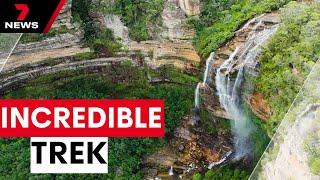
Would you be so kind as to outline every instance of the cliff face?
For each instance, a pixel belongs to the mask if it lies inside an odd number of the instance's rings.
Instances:
[[[193,38],[194,34],[194,32],[192,29],[188,29],[187,26],[187,14],[184,10],[179,2],[181,2],[182,1],[172,0],[167,0],[164,5],[164,9],[162,13],[163,26],[162,28],[161,37],[164,39],[168,39],[172,41],[189,41]]]
[[[143,59],[149,67],[156,68],[163,65],[173,65],[178,68],[190,70],[198,70],[197,65],[199,65],[200,59],[192,44],[192,40],[195,34],[193,30],[188,28],[187,21],[188,16],[197,16],[200,12],[200,4],[199,0],[165,0],[163,12],[161,13],[162,25],[159,32],[151,34],[152,39],[147,41],[137,42],[129,38],[129,29],[122,21],[120,17],[116,15],[99,12],[92,12],[91,15],[96,24],[100,24],[100,28],[107,28],[112,30],[116,38],[120,39],[127,50],[121,54],[116,55],[121,57],[96,59],[72,62],[67,58],[62,62],[53,65],[51,60],[49,65],[44,62],[38,62],[50,58],[64,57],[90,51],[88,48],[83,48],[81,42],[83,38],[83,33],[79,25],[72,23],[71,10],[71,4],[66,4],[54,25],[54,28],[66,27],[68,32],[56,35],[38,42],[19,44],[9,62],[8,67],[8,76],[0,84],[3,90],[10,89],[23,85],[25,81],[43,74],[56,73],[64,70],[85,69],[89,71],[95,71],[102,67],[111,64],[124,62],[133,56],[142,55]],[[229,138],[229,133],[219,129],[217,135],[209,135],[203,132],[203,129],[194,126],[192,115],[184,118],[184,123],[178,127],[173,134],[174,138],[171,143],[173,147],[160,151],[145,159],[145,164],[162,169],[172,167],[182,172],[187,171],[206,169],[208,164],[213,162],[217,162],[224,159],[225,155],[232,151],[232,144]],[[231,78],[235,78],[234,74],[240,71],[240,67],[244,67],[246,72],[255,77],[259,72],[259,55],[255,53],[260,41],[263,42],[263,37],[260,33],[267,29],[272,29],[279,21],[277,14],[267,14],[254,19],[250,21],[239,30],[231,40],[217,51],[212,64],[212,69],[217,69],[230,59],[237,46],[240,47],[235,56],[230,60],[235,60],[222,73],[229,72]],[[203,96],[205,107],[217,117],[231,119],[222,107],[217,96],[215,86],[211,86],[216,82],[211,82],[210,87],[204,85],[201,89]],[[244,98],[255,114],[263,120],[267,120],[271,116],[271,111],[262,94],[255,93]],[[31,66],[30,70],[20,72],[12,69],[27,63],[33,63],[37,62]],[[250,56],[252,61],[246,61],[245,57],[249,57],[248,53],[255,56]],[[209,78],[215,81],[215,73]],[[157,172],[157,169],[146,170],[149,171]],[[151,178],[158,174],[151,173]],[[101,1],[95,0],[92,3],[98,3]]]
[[[119,16],[110,14],[106,14],[108,15],[102,15],[102,17],[101,19],[104,24],[104,26],[110,29],[114,32],[114,36],[121,39],[124,44],[128,44],[131,41],[129,37],[129,33],[128,26],[127,28],[121,20]]]
[[[166,0],[164,3],[164,11],[161,13],[162,27],[153,27],[153,24],[149,24],[149,29],[161,29],[156,32],[151,32],[152,39],[147,41],[137,42],[130,39],[128,29],[122,21],[120,17],[112,14],[95,15],[100,23],[113,31],[115,36],[121,39],[124,44],[126,45],[129,52],[134,53],[138,51],[144,55],[145,62],[150,66],[154,68],[167,64],[171,64],[178,68],[187,69],[193,69],[200,63],[200,59],[192,44],[192,40],[195,34],[195,32],[187,26],[187,17],[190,15],[197,15],[200,11],[199,4],[194,1],[187,0],[183,1],[175,0]]]

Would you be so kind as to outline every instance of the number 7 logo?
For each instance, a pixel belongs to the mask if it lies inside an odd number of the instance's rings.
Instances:
[[[20,11],[21,11],[21,12],[18,17],[17,20],[20,21],[24,21],[29,13],[30,10],[27,4],[15,4],[16,9]]]

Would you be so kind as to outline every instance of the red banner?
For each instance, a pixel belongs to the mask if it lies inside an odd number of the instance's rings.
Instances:
[[[0,100],[0,137],[164,137],[164,100]]]

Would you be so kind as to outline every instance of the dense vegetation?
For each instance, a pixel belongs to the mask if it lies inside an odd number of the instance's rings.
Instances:
[[[203,57],[207,57],[213,51],[214,51],[234,35],[235,31],[246,21],[252,18],[257,15],[274,10],[278,9],[291,0],[237,0],[233,1],[219,0],[215,1],[209,0],[203,0],[203,7],[199,20],[193,19],[190,21],[197,30],[197,35],[194,41],[194,44],[199,54]]]
[[[123,21],[129,29],[129,34],[130,38],[136,41],[140,41],[147,40],[151,38],[151,33],[156,33],[158,28],[162,25],[161,19],[161,15],[163,8],[164,4],[164,0],[147,0],[149,1],[141,0],[118,0],[111,3],[110,0],[104,0],[108,6],[104,9],[109,13],[120,15]],[[153,29],[148,28],[152,24]]]
[[[309,6],[293,2],[288,4],[285,9],[282,9],[282,20],[283,22],[276,33],[265,46],[262,53],[260,63],[261,61],[260,75],[256,82],[256,91],[262,93],[268,101],[272,110],[272,116],[266,123],[265,128],[268,132],[269,136],[273,135],[276,127],[283,118],[289,107],[290,106],[314,64],[319,59],[320,51],[320,29],[319,25],[320,21],[320,9],[319,5]]]
[[[98,74],[90,74],[79,71],[69,71],[56,74],[42,76],[35,80],[27,84],[27,86],[16,91],[6,94],[3,98],[25,98],[37,99],[39,98],[50,99],[99,98],[150,98],[165,99],[166,109],[166,129],[167,135],[172,132],[179,122],[191,109],[193,96],[190,96],[193,92],[196,79],[180,72],[169,67],[165,67],[155,71],[148,71],[147,69],[134,67],[128,64],[127,65],[108,67]],[[75,177],[84,179],[108,178],[112,179],[116,176],[125,179],[142,179],[141,165],[142,157],[151,152],[159,148],[165,144],[165,139],[111,139],[109,143],[109,168],[110,174],[106,175],[82,175],[78,176],[70,175],[55,175],[59,178],[73,178]],[[0,139],[0,163],[0,170],[1,178],[13,179],[50,177],[50,175],[36,176],[29,175],[29,140],[25,139]],[[151,85],[148,83],[147,72],[153,77],[162,77],[162,75],[168,75],[173,82],[179,82],[179,84],[174,83]]]
[[[194,173],[193,180],[242,180],[247,179],[249,178],[249,174],[244,170],[239,169],[239,165],[233,164],[232,165],[222,166],[215,169],[209,171],[203,176],[200,174],[195,174]],[[230,170],[231,169],[233,170]]]

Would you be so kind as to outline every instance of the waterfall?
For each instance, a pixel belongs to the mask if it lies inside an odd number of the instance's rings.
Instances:
[[[265,29],[259,32],[256,32],[257,27],[262,24],[261,21],[257,24],[259,25],[254,26],[251,33],[249,33],[249,38],[243,45],[236,47],[232,54],[229,57],[219,68],[216,73],[216,86],[217,92],[221,106],[226,110],[226,112],[231,118],[234,122],[232,124],[232,129],[234,136],[235,158],[239,159],[243,157],[251,152],[251,147],[249,139],[251,132],[252,126],[251,121],[243,111],[241,105],[241,87],[244,80],[244,74],[245,66],[255,66],[256,60],[259,55],[261,45],[274,33],[277,28],[276,25],[268,29]],[[236,77],[235,79],[232,77]]]
[[[227,111],[231,109],[227,108],[229,105],[228,106],[229,100],[230,88],[230,84],[231,82],[229,76],[227,76],[232,66],[232,62],[235,58],[235,56],[238,52],[239,48],[238,46],[230,56],[229,59],[224,62],[217,71],[216,76],[216,86],[219,97],[220,102],[221,104]]]
[[[266,14],[261,14],[261,15],[250,20],[240,29],[237,31],[235,32],[238,32],[244,29],[250,28],[249,27],[250,25],[255,22],[259,19],[260,19]]]
[[[174,176],[173,166],[171,166],[168,173],[170,177],[171,176]]]
[[[200,105],[200,87],[202,83],[198,83],[198,84],[195,91],[195,108],[198,109],[199,109]]]
[[[220,103],[222,107],[226,110],[227,113],[234,121],[232,128],[234,135],[234,143],[236,150],[236,156],[242,157],[245,153],[245,151],[251,149],[247,145],[247,140],[250,134],[250,125],[248,126],[249,122],[247,117],[243,113],[241,108],[240,95],[240,90],[243,80],[243,67],[239,70],[237,75],[235,81],[232,81],[231,77],[231,71],[233,63],[236,59],[236,56],[239,51],[239,47],[238,46],[230,56],[229,59],[224,62],[217,71],[216,76],[216,85]]]
[[[204,84],[208,84],[209,82],[208,83],[209,78],[208,80],[210,73],[211,75],[212,65],[214,62],[214,57],[215,53],[213,51],[213,54],[212,52],[206,61],[206,69],[204,75],[203,82]]]
[[[200,108],[200,90],[201,86],[204,86],[209,84],[210,83],[210,79],[209,75],[211,75],[212,65],[214,62],[214,57],[215,53],[213,51],[207,59],[206,62],[205,74],[204,72],[203,82],[202,83],[198,83],[198,84],[195,91],[195,97],[194,101],[195,105],[195,108],[198,109]]]

